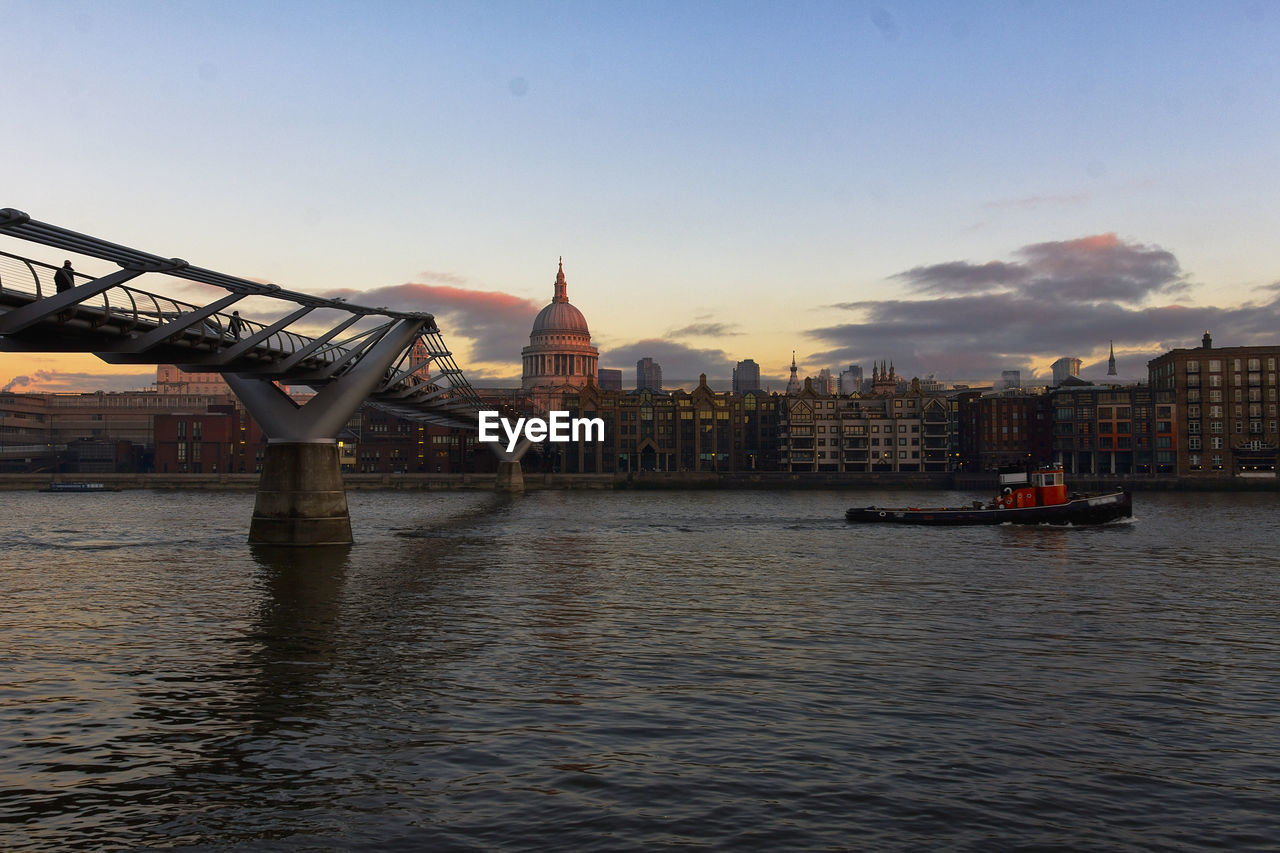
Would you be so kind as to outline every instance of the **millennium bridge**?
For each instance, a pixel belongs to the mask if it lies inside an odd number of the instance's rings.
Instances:
[[[113,264],[120,269],[95,277],[0,250],[0,351],[91,353],[111,364],[173,364],[187,371],[220,373],[269,439],[249,534],[249,543],[268,545],[348,544],[352,537],[336,437],[352,415],[366,401],[403,418],[475,430],[482,402],[455,362],[432,315],[356,305],[341,299],[323,298],[198,267],[178,258],[165,258],[32,219],[20,210],[0,208],[0,234]],[[491,443],[499,459],[498,489],[518,492],[524,485],[519,460],[528,446],[527,441],[510,453]],[[309,386],[317,393],[301,405],[284,390],[285,385]],[[163,295],[164,290],[181,292],[183,300]]]

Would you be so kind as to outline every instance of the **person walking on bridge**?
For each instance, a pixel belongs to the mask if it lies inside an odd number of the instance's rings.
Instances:
[[[239,341],[243,332],[244,322],[240,316],[237,309],[232,315],[229,322],[229,330],[234,340]]]
[[[54,276],[56,291],[60,293],[71,289],[75,286],[74,279],[74,272],[71,260],[66,260],[62,268],[58,269]]]

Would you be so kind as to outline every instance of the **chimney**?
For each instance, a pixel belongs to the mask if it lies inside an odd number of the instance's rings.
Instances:
[[[1202,339],[1202,348],[1207,349],[1212,349],[1212,340],[1209,331],[1206,330]]]

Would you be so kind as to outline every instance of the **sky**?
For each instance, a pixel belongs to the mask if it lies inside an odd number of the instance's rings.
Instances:
[[[1148,359],[1212,333],[1217,346],[1275,343],[1280,334],[1280,50],[1280,5],[1270,2],[624,2],[92,2],[0,0],[0,54],[5,57],[0,203],[46,222],[232,275],[399,309],[431,311],[466,375],[477,385],[518,384],[521,350],[563,258],[570,300],[586,315],[603,367],[621,368],[629,386],[639,357],[656,358],[669,385],[707,377],[724,387],[737,360],[753,358],[775,391],[783,387],[794,351],[801,376],[889,360],[901,375],[987,383],[1009,368],[1040,378],[1061,355],[1082,358],[1085,378],[1102,378],[1113,340],[1121,377],[1145,378]],[[155,373],[84,357],[1,353],[0,381],[17,391],[143,388]],[[0,250],[60,263],[64,255],[0,235]]]

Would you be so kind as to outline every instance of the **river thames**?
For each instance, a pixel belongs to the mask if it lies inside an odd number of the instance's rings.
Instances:
[[[486,493],[356,492],[349,495],[356,546],[272,553],[244,545],[254,495],[139,491],[94,496],[0,492],[0,849],[496,850],[831,849],[1275,849],[1280,835],[1280,601],[1275,494],[1137,493],[1134,521],[1095,528],[993,527],[943,529],[845,525],[848,505],[963,502],[983,495],[849,492],[535,492],[513,499]]]

